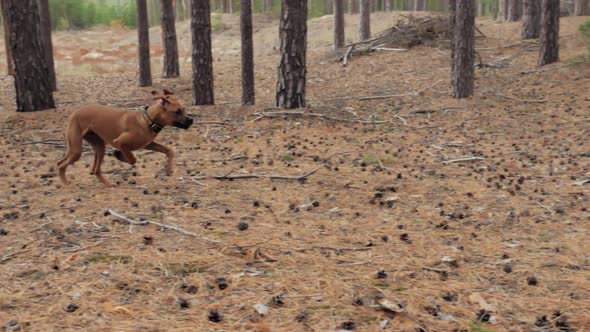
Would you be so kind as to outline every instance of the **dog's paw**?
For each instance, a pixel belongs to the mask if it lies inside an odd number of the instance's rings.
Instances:
[[[126,162],[126,160],[122,152],[118,150],[114,150],[113,152],[113,156],[120,161],[125,162]]]

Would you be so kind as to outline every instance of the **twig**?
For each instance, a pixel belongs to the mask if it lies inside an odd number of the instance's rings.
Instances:
[[[312,117],[323,118],[336,121],[348,122],[352,123],[373,124],[388,123],[391,121],[372,121],[356,119],[350,119],[338,118],[330,116],[325,114],[319,113],[306,112],[296,111],[279,111],[275,112],[266,112],[256,113],[257,117],[250,121],[253,122],[266,117],[273,118],[273,117],[290,116],[305,116]]]
[[[319,170],[321,168],[317,168],[305,174],[295,176],[273,175],[252,174],[234,175],[229,175],[233,172],[231,172],[225,175],[219,175],[201,176],[193,177],[191,178],[197,180],[202,179],[210,178],[220,180],[230,180],[241,179],[264,178],[272,179],[293,180],[302,180],[310,176]]]
[[[362,101],[367,100],[386,99],[398,97],[409,96],[416,96],[420,94],[420,92],[427,90],[434,87],[435,86],[442,81],[438,80],[435,84],[413,92],[411,92],[400,94],[381,95],[369,96],[354,96],[335,98],[328,99],[325,101],[330,101],[353,100],[360,100]]]
[[[347,64],[347,60],[354,46],[350,46],[347,50],[342,60],[343,62],[343,66],[346,66]]]
[[[33,217],[43,215],[52,212],[64,210],[70,209],[73,207],[62,207],[64,208],[60,208],[47,210],[33,214],[27,216],[22,220],[25,221]]]
[[[172,230],[181,234],[198,238],[206,242],[216,244],[220,244],[229,247],[240,248],[240,246],[235,245],[226,243],[222,241],[216,240],[211,239],[200,235],[196,233],[185,230],[177,226],[165,224],[157,222],[151,221],[136,221],[127,217],[116,212],[109,208],[108,212],[122,221],[126,222],[133,225],[145,225],[150,224],[155,225],[163,229]]]
[[[443,161],[444,164],[448,164],[458,162],[473,161],[480,160],[484,160],[486,159],[482,157],[478,157],[472,156],[471,157],[467,157],[455,159]]]
[[[512,100],[517,101],[528,103],[544,103],[548,101],[547,99],[535,100],[520,99],[518,98],[513,97],[504,95],[500,93],[497,93],[498,96],[508,99]]]

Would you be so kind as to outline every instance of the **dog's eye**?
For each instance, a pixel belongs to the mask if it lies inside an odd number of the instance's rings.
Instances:
[[[181,115],[182,113],[182,111],[181,110],[177,110],[176,113],[177,115]]]

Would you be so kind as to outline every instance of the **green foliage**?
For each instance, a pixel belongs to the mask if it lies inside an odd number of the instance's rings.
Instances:
[[[57,30],[69,29],[76,30],[89,28],[98,25],[109,25],[115,22],[119,22],[123,25],[132,28],[137,26],[136,2],[132,0],[128,0],[120,4],[108,4],[105,0],[91,1],[69,0],[50,0],[49,2],[52,24],[52,29]]]
[[[494,330],[489,329],[485,327],[482,323],[478,322],[472,322],[470,325],[470,331],[475,332],[494,332]]]
[[[216,31],[223,30],[225,26],[224,26],[222,17],[221,13],[217,12],[213,12],[211,16],[211,27],[212,31]]]
[[[587,44],[588,52],[589,57],[590,55],[590,20],[588,20],[582,24],[579,28],[579,30],[581,33],[583,38]]]

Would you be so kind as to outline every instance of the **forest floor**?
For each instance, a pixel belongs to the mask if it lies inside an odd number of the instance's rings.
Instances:
[[[202,124],[185,131],[166,128],[158,139],[176,150],[175,174],[167,179],[162,174],[164,156],[140,151],[135,169],[108,156],[103,167],[107,177],[121,186],[107,190],[88,172],[93,156],[88,152],[67,172],[74,185],[62,189],[53,167],[63,154],[63,132],[67,116],[80,104],[95,102],[133,109],[148,102],[150,88],[137,88],[135,31],[98,29],[79,32],[59,32],[54,35],[59,87],[57,109],[27,114],[14,113],[14,92],[11,78],[0,78],[0,177],[0,325],[7,331],[160,331],[328,331],[353,328],[364,331],[590,331],[590,186],[584,183],[590,176],[590,66],[576,62],[585,50],[576,28],[587,18],[563,18],[561,22],[561,62],[537,69],[538,42],[519,40],[520,23],[497,23],[487,18],[478,19],[477,50],[483,61],[495,65],[476,70],[475,97],[458,101],[450,97],[449,49],[420,46],[405,52],[383,52],[354,58],[343,68],[330,49],[331,17],[310,20],[306,115],[271,118],[262,112],[273,112],[277,60],[277,22],[256,16],[256,107],[240,107],[239,24],[235,17],[221,16],[223,27],[214,33],[216,107],[190,107],[190,38],[187,22],[178,23],[183,75],[177,79],[159,79],[161,50],[158,29],[152,29],[154,87],[173,90],[198,121],[224,121],[224,125]],[[256,178],[221,181],[209,175],[309,175],[303,180]],[[130,218],[178,226],[190,235],[152,225],[129,225],[109,210]],[[395,14],[376,13],[374,33],[392,25]],[[348,36],[353,37],[357,19],[347,16]]]

